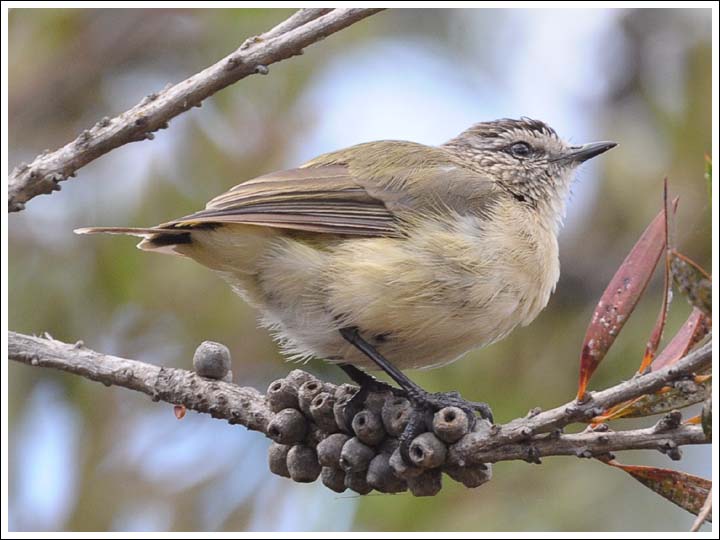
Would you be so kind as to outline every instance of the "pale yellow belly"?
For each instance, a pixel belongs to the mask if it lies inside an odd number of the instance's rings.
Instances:
[[[333,362],[349,362],[371,370],[376,368],[367,358],[343,340],[338,331],[342,327],[354,327],[390,361],[400,368],[430,368],[453,361],[469,350],[489,344],[503,337],[519,324],[528,324],[545,305],[556,280],[557,271],[548,273],[540,262],[529,265],[507,250],[479,253],[476,239],[439,226],[432,234],[412,235],[406,239],[385,238],[337,240],[321,249],[302,240],[273,235],[251,265],[230,260],[219,270],[247,300],[261,311],[263,324],[271,329],[289,357],[298,360],[318,358]]]

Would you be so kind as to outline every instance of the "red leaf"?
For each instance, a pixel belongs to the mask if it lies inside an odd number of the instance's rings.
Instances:
[[[678,332],[660,354],[655,358],[650,367],[651,371],[656,371],[676,362],[688,353],[687,352],[707,334],[709,330],[709,321],[702,311],[697,308],[694,308],[687,320]]]
[[[663,209],[645,230],[610,282],[597,305],[586,333],[581,355],[579,382],[577,399],[582,399],[585,393],[588,381],[604,357],[628,318],[631,314],[645,289],[656,267],[665,246],[665,210]],[[676,207],[677,199],[673,203],[673,212]]]
[[[677,471],[667,469],[643,466],[624,465],[612,460],[610,461],[603,461],[609,465],[623,470],[652,490],[686,510],[696,515],[700,512],[711,488],[711,481],[700,477]]]

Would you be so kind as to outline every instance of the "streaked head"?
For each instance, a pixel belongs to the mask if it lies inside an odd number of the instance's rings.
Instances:
[[[476,124],[445,144],[444,148],[469,160],[486,177],[499,183],[520,202],[557,213],[558,219],[562,219],[564,204],[574,172],[580,164],[616,146],[614,142],[605,141],[576,146],[571,145],[562,140],[552,128],[542,121],[524,118],[518,120],[504,119]]]

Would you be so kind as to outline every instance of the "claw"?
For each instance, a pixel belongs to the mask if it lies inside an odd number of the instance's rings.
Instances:
[[[410,445],[415,438],[427,430],[427,424],[426,411],[414,407],[412,415],[405,429],[399,439],[400,446],[399,447],[400,453],[403,460],[407,465],[412,463],[409,452]]]
[[[369,392],[367,386],[361,386],[359,390],[351,397],[345,405],[342,411],[342,415],[345,426],[344,426],[347,431],[351,431],[352,422],[356,414],[363,410],[365,401]]]
[[[442,393],[409,394],[408,396],[413,405],[413,414],[405,430],[400,438],[400,452],[403,459],[406,463],[411,463],[409,456],[409,447],[414,438],[431,428],[433,416],[436,412],[446,407],[453,406],[463,410],[468,418],[470,431],[474,428],[477,421],[476,412],[493,423],[492,411],[487,403],[479,402],[470,402],[463,399],[457,391]]]

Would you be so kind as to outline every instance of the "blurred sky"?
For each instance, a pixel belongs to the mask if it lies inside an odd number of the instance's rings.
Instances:
[[[68,231],[84,225],[150,225],[201,206],[204,198],[247,178],[228,175],[235,162],[255,174],[295,165],[322,152],[373,139],[404,139],[438,145],[477,121],[522,115],[545,120],[572,143],[611,139],[621,142],[606,165],[596,160],[582,170],[573,191],[561,248],[569,261],[568,292],[590,264],[579,246],[600,198],[612,202],[624,188],[602,183],[599,176],[624,172],[629,161],[638,177],[659,179],[671,169],[670,135],[649,135],[658,125],[646,119],[657,107],[670,126],[674,117],[686,115],[688,58],[693,48],[710,45],[709,10],[647,11],[661,22],[646,52],[628,48],[634,21],[644,16],[623,10],[514,10],[410,11],[380,15],[308,49],[303,57],[272,67],[263,81],[243,81],[176,120],[152,142],[132,144],[109,154],[81,170],[78,178],[64,183],[62,193],[35,198],[24,213],[10,218],[11,252],[17,266],[11,269],[11,329],[84,339],[96,349],[160,363],[182,362],[192,351],[172,336],[184,333],[185,320],[144,300],[131,283],[116,292],[99,292],[80,301],[87,313],[68,300],[103,278],[82,276],[109,268],[94,261],[94,241],[78,241]],[[267,442],[254,433],[191,413],[181,422],[173,420],[171,408],[148,403],[119,389],[79,390],[78,385],[93,385],[34,370],[23,373],[26,395],[11,400],[10,530],[55,530],[85,526],[77,518],[77,505],[116,504],[108,521],[112,530],[143,531],[178,529],[221,530],[241,526],[251,530],[346,530],[375,527],[368,516],[379,503],[360,508],[360,497],[333,494],[319,483],[301,486],[270,475],[264,463]],[[240,34],[230,35],[221,15],[200,11],[172,10],[167,21],[178,35],[168,48],[202,47],[164,65],[141,61],[155,45],[103,72],[102,79],[88,87],[87,111],[65,110],[65,127],[53,126],[52,137],[44,136],[41,122],[23,123],[29,112],[17,111],[16,124],[11,120],[11,167],[49,146],[56,148],[103,115],[118,113],[150,93],[227,53],[247,35],[261,31],[286,13],[254,14]],[[19,51],[46,25],[66,25],[74,30],[56,37],[61,52],[73,49],[73,31],[87,32],[83,25],[108,25],[112,17],[18,13],[10,18],[10,64],[28,57]],[[648,493],[646,506],[668,509],[667,516],[653,516],[650,525],[628,511],[607,519],[607,528],[686,529],[692,519]],[[152,279],[178,262],[147,257],[126,246],[106,280],[121,271]],[[277,362],[269,372],[260,367],[236,370],[236,381],[262,387],[288,367]],[[650,202],[625,222],[630,240],[654,214],[660,202],[659,182],[652,189]],[[710,447],[688,449],[681,469],[710,477]],[[563,518],[549,511],[518,521],[518,528],[560,529]],[[573,333],[576,345],[591,308],[579,307],[572,322],[554,324],[556,334]],[[618,237],[623,243],[598,268],[598,281],[606,279],[633,241]],[[652,107],[630,106],[632,98],[616,98],[630,84],[639,84]],[[51,263],[56,289],[33,289],[32,278]],[[45,302],[68,305],[54,307],[69,325],[58,331],[42,312]],[[15,66],[11,72],[11,98],[33,73]],[[153,208],[153,201],[170,190],[183,209]],[[63,336],[63,332],[85,329],[98,305],[96,335]],[[90,461],[108,484],[91,486],[82,464]],[[110,401],[99,417],[85,412],[83,399]],[[246,329],[228,339],[244,340],[253,331],[252,313],[237,315]],[[108,421],[113,430],[93,428],[100,441],[86,448],[91,423]],[[490,527],[512,529],[513,522],[506,509]],[[268,356],[273,349],[267,337],[248,346]],[[615,473],[609,485],[625,490],[632,481]],[[63,275],[63,250],[72,250],[71,275]],[[50,41],[35,45],[35,54],[53,55]],[[220,285],[207,285],[209,301],[221,297]],[[229,162],[225,174],[215,175],[215,158]],[[705,189],[698,177],[697,194],[687,197],[692,208]],[[447,488],[448,497],[463,498],[467,491]],[[63,101],[46,106],[62,118]],[[698,171],[709,147],[697,148]],[[570,397],[556,394],[547,397],[547,406]],[[612,245],[606,234],[600,237],[598,251]],[[706,225],[693,220],[688,237]],[[205,160],[190,166],[177,155]],[[244,14],[235,10],[229,19],[242,23]],[[267,161],[246,166],[257,155],[267,156]],[[377,528],[391,528],[393,520],[379,520]],[[565,526],[583,528],[584,522],[576,518]],[[312,62],[312,74],[291,72],[303,68]],[[125,495],[117,501],[106,492],[115,490]],[[201,275],[183,267],[179,276]],[[653,159],[637,159],[638,152],[651,154]],[[91,38],[103,42],[100,27]],[[496,476],[511,468],[506,465],[496,468]],[[625,112],[610,117],[608,107]],[[436,528],[453,527],[440,519]],[[188,139],[200,140],[188,151]],[[147,275],[145,264],[159,269]],[[638,69],[638,53],[646,60]],[[476,528],[468,521],[457,527]],[[24,242],[33,248],[20,253]],[[223,41],[211,35],[225,32]]]

